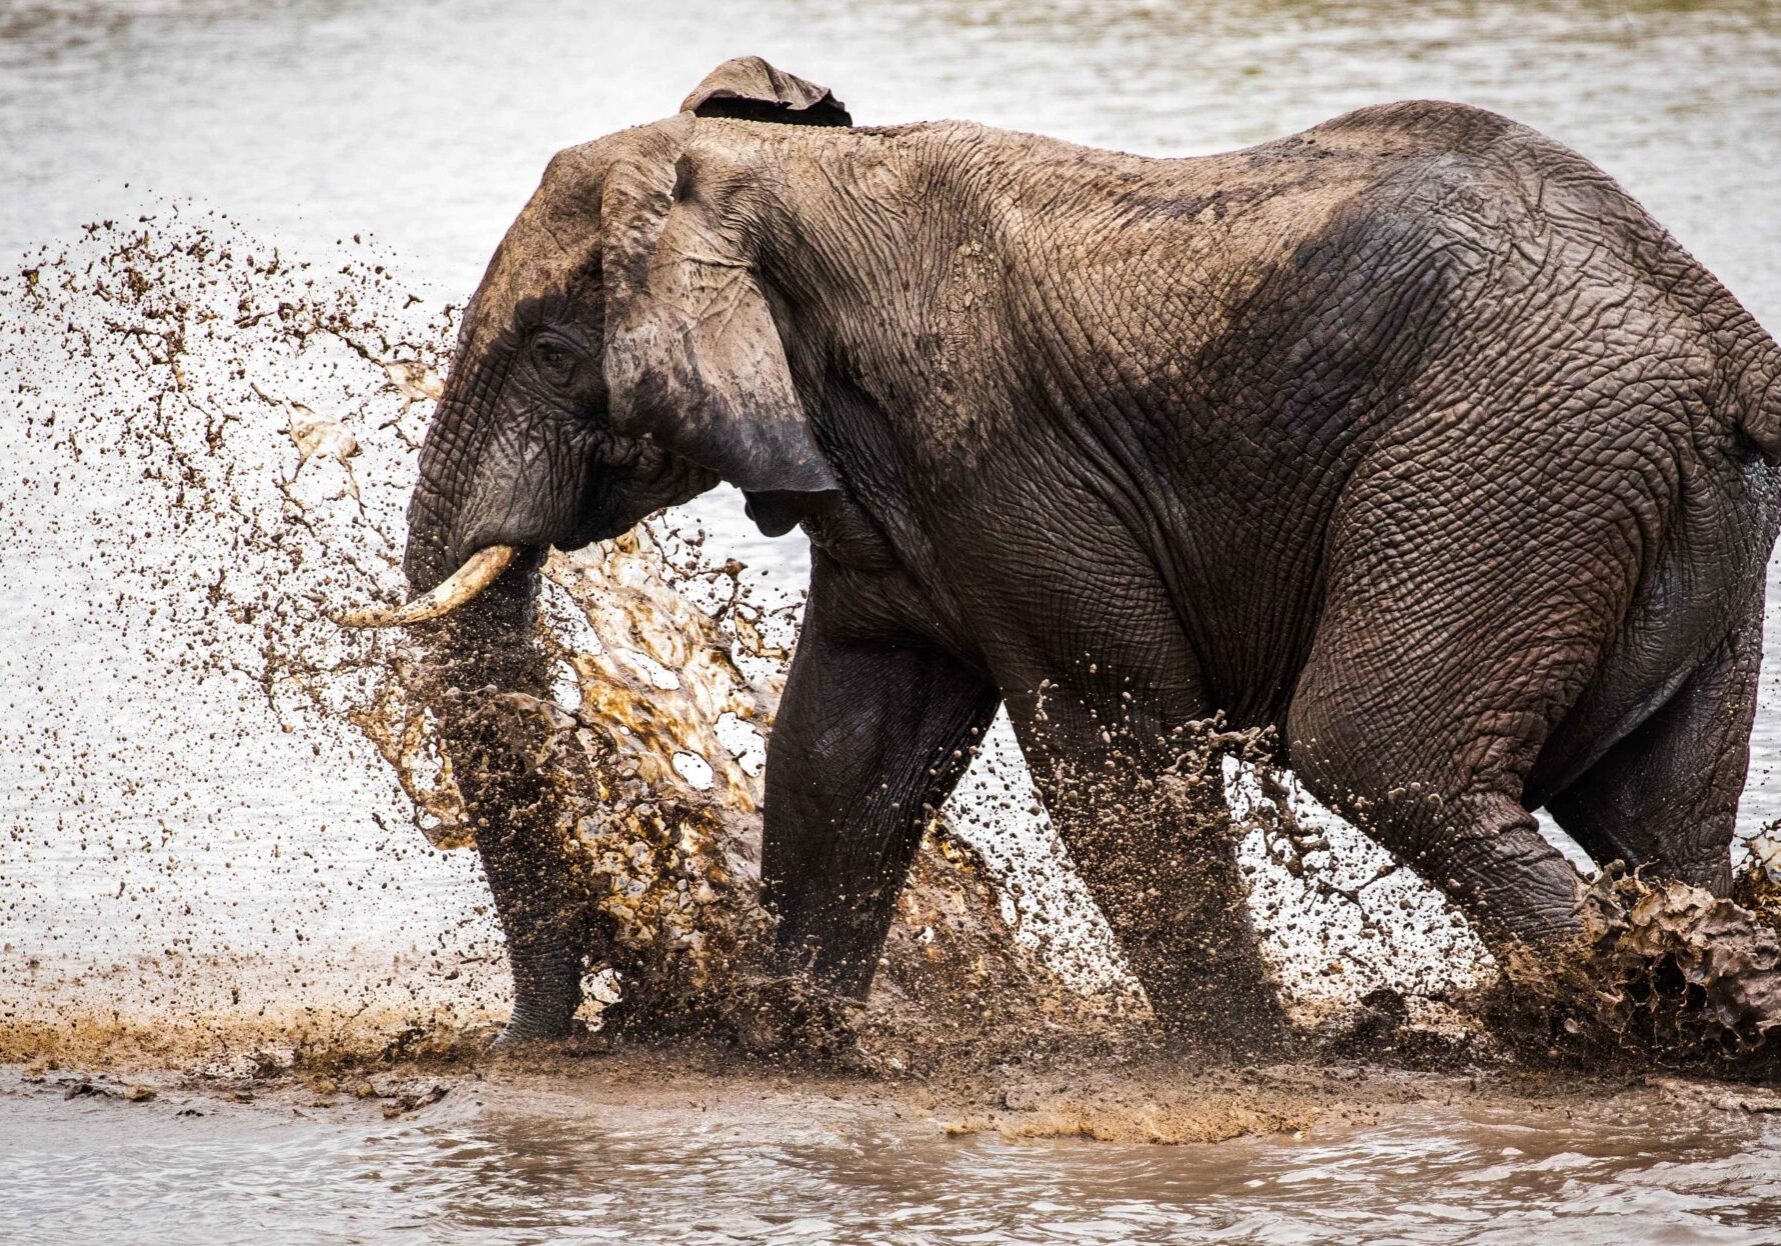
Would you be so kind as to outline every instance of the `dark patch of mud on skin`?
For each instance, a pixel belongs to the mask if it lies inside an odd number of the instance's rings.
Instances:
[[[790,609],[753,598],[742,567],[705,558],[701,539],[659,521],[628,537],[547,562],[529,636],[548,687],[456,689],[537,793],[525,816],[565,854],[563,900],[585,911],[585,1039],[493,1056],[485,1050],[503,1008],[477,999],[449,1006],[449,978],[409,1004],[297,997],[237,1015],[71,1006],[39,1016],[15,1007],[0,1023],[0,1059],[24,1068],[13,1093],[84,1093],[140,1105],[189,1098],[407,1116],[479,1098],[657,1109],[723,1103],[736,1113],[878,1114],[956,1131],[1180,1143],[1366,1123],[1409,1103],[1473,1093],[1516,1102],[1649,1090],[1640,1079],[1652,1060],[1739,1077],[1768,1075],[1774,1042],[1758,1042],[1781,1016],[1779,903],[1753,879],[1740,885],[1745,907],[1611,873],[1586,894],[1590,942],[1536,988],[1504,988],[1482,1001],[1449,1001],[1492,1023],[1448,1032],[1412,1025],[1406,1003],[1386,991],[1264,1066],[1219,1065],[1149,1032],[1142,1003],[1118,992],[1092,999],[1060,982],[1006,920],[1002,879],[936,817],[899,908],[873,998],[861,1007],[758,972],[765,919],[757,907],[760,769],[734,741],[771,723],[794,623]],[[154,608],[191,612],[191,660],[250,680],[287,732],[353,725],[397,776],[417,831],[440,849],[470,845],[478,826],[516,811],[471,807],[440,728],[443,695],[407,636],[341,632],[327,611],[402,595],[400,518],[420,431],[410,408],[437,394],[452,317],[392,329],[403,293],[364,264],[320,283],[276,257],[255,262],[227,223],[175,221],[95,228],[79,246],[30,266],[3,290],[52,367],[92,374],[87,407],[27,413],[69,456],[124,452],[162,492],[171,532],[222,533],[239,571],[204,584],[158,580]],[[254,334],[301,368],[318,341],[344,348],[353,402],[320,412],[227,356]],[[1706,1083],[1712,1102],[1750,1093]]]

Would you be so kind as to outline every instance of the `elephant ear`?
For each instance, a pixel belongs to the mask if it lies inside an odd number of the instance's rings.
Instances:
[[[853,122],[844,105],[827,89],[779,70],[760,57],[740,57],[725,62],[712,71],[681,104],[681,111],[704,117],[720,117],[791,124],[850,126]]]
[[[730,178],[713,180],[730,185],[702,194],[693,157],[684,151],[695,121],[685,112],[655,132],[648,145],[610,167],[600,196],[605,327],[604,359],[613,428],[622,435],[649,438],[669,451],[705,467],[751,495],[780,495],[782,504],[769,508],[775,516],[797,511],[781,495],[816,494],[838,486],[814,441],[764,289],[751,259],[745,212],[729,205],[753,197]]]

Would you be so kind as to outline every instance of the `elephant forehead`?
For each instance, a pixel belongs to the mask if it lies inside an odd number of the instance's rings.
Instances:
[[[515,308],[527,301],[555,295],[573,296],[595,277],[602,243],[600,213],[602,191],[613,169],[625,164],[671,164],[682,149],[692,118],[684,115],[617,133],[560,151],[552,158],[537,189],[506,232],[466,313],[465,328],[472,336],[501,332],[509,327]]]

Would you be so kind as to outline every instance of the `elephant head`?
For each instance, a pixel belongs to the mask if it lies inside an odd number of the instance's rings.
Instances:
[[[702,177],[688,145],[700,116],[846,126],[849,116],[825,89],[781,73],[757,57],[720,65],[688,98],[677,116],[566,150],[551,160],[540,186],[504,237],[465,313],[455,366],[422,450],[419,481],[410,503],[406,569],[413,588],[428,595],[399,611],[358,611],[344,620],[359,625],[403,624],[437,618],[500,578],[514,554],[573,548],[622,534],[652,512],[685,501],[725,480],[744,490],[757,523],[774,536],[795,523],[795,497],[834,489],[794,388],[769,301],[755,274],[749,231],[729,200],[755,192],[718,174]]]
[[[702,170],[690,145],[703,117],[847,126],[848,114],[828,92],[748,57],[718,67],[671,118],[560,152],[501,243],[464,315],[455,365],[425,441],[410,509],[405,571],[418,597],[402,608],[355,611],[339,618],[351,626],[409,625],[457,612],[434,650],[451,685],[542,691],[534,647],[525,644],[539,565],[549,548],[570,549],[624,533],[648,515],[727,481],[745,491],[755,520],[773,536],[790,528],[812,498],[835,488],[795,390],[768,297],[754,270],[751,235],[731,201],[757,192],[720,168]],[[505,931],[516,988],[509,1038],[567,1033],[579,1000],[580,920],[565,911],[565,850],[526,769],[503,754],[494,732],[470,715],[446,715],[445,743],[477,824],[477,841]]]

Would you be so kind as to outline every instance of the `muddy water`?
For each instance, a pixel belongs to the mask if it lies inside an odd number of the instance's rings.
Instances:
[[[1019,1137],[999,1130],[947,1135],[948,1116],[905,1100],[833,1101],[787,1089],[781,1082],[708,1081],[684,1089],[593,1098],[535,1081],[458,1087],[438,1102],[392,1122],[366,1106],[240,1105],[174,1091],[138,1105],[95,1096],[63,1101],[61,1091],[8,1096],[0,1136],[0,1228],[12,1241],[395,1242],[553,1242],[558,1241],[962,1243],[998,1242],[1522,1243],[1534,1236],[1567,1243],[1774,1243],[1781,1235],[1781,1178],[1772,1162],[1781,1132],[1775,1116],[1722,1110],[1668,1092],[1622,1089],[1610,1102],[1479,1098],[1462,1083],[1401,1082],[1387,1089],[1401,1099],[1360,1125],[1171,1147]]]
[[[402,321],[403,300],[369,300],[395,354],[473,284],[487,253],[555,148],[661,114],[718,59],[754,51],[834,87],[865,123],[955,115],[1164,155],[1249,144],[1378,99],[1439,95],[1496,107],[1570,142],[1619,177],[1774,330],[1781,329],[1781,20],[1769,4],[1325,4],[869,3],[846,6],[399,4],[53,1],[0,11],[0,248],[9,254],[79,239],[84,222],[165,213],[169,195],[240,216],[260,267],[269,248],[314,264],[315,281],[389,262],[432,298]],[[639,1105],[608,1088],[452,1093],[398,1120],[270,1097],[246,1105],[170,1085],[152,1102],[63,1095],[53,1070],[45,1082],[0,1085],[0,1240],[550,1240],[553,1234],[692,1240],[1517,1240],[1533,1231],[1580,1241],[1781,1241],[1774,1118],[1638,1091],[1553,1109],[1511,1094],[1414,1105],[1366,1127],[1163,1149],[942,1134],[948,1112],[925,1104],[890,1113],[852,1089],[818,1104],[748,1081]],[[285,705],[269,711],[251,673],[186,662],[213,582],[252,595],[212,531],[166,528],[169,511],[141,508],[138,464],[94,450],[78,462],[9,422],[0,662],[0,1012],[9,1034],[92,1054],[125,1033],[148,1063],[233,1059],[334,1012],[395,1026],[423,1013],[469,1023],[501,1011],[503,985],[473,857],[429,850],[375,750]],[[1279,871],[1255,879],[1276,917],[1274,951],[1304,998],[1346,998],[1401,971],[1437,988],[1470,947],[1402,876],[1372,892],[1393,921],[1298,905]],[[356,469],[370,510],[399,508],[400,482],[376,478],[372,430],[388,413],[321,379],[324,361],[221,337],[217,365],[248,357],[269,405],[295,403],[348,420],[368,446]],[[1026,932],[1042,943],[1078,894],[1016,816],[1022,803],[982,776],[994,814],[978,829],[1046,893]],[[1781,673],[1765,679],[1743,830],[1781,815]],[[753,537],[727,498],[701,506],[720,546],[784,584],[803,572],[801,547]],[[337,503],[346,482],[324,458],[290,478],[301,501]],[[327,364],[349,379],[365,362],[340,342]],[[712,1125],[712,1111],[734,1098],[765,1106]],[[1309,927],[1345,932],[1333,962]],[[1359,856],[1341,866],[1350,885],[1376,865]],[[0,301],[0,332],[25,320]]]

